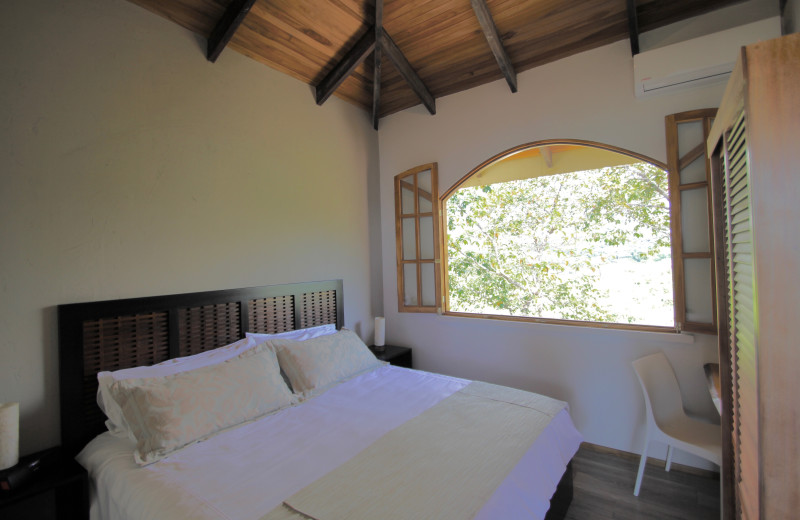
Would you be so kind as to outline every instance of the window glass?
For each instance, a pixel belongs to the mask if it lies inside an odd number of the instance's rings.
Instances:
[[[422,285],[422,306],[436,306],[435,293],[435,267],[433,263],[425,263],[420,265]]]
[[[708,322],[712,321],[713,305],[711,294],[707,289],[710,285],[712,272],[710,259],[702,258],[688,258],[684,260],[684,270],[686,281],[686,318],[688,322]]]
[[[708,198],[707,189],[705,186],[700,188],[681,191],[681,205],[682,209],[681,216],[683,233],[682,234],[683,251],[687,253],[710,252],[710,245],[708,215]]]
[[[416,222],[416,218],[402,218],[402,236],[403,260],[412,260],[416,259],[416,229],[415,231]]]
[[[403,301],[406,306],[414,306],[418,305],[417,287],[416,283],[417,279],[417,264],[406,264],[403,266],[404,290],[404,294]]]
[[[400,185],[401,193],[401,206],[403,215],[415,214],[414,196],[415,190],[412,178],[411,183],[407,180],[402,181]]]
[[[680,176],[680,184],[684,185],[706,181],[707,174],[706,167],[705,155],[701,155],[696,159],[692,161],[681,169]]]
[[[444,197],[448,311],[641,326],[674,327],[673,286],[670,241],[670,203],[668,174],[664,169],[632,156],[598,146],[568,143],[524,148],[474,172]]]
[[[420,252],[420,258],[430,260],[434,259],[434,246],[433,223],[433,218],[430,216],[422,216],[419,220]]]

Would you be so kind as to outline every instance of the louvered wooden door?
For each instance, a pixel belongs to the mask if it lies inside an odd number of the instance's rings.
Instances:
[[[721,176],[722,191],[720,199],[725,220],[723,231],[725,250],[725,274],[728,291],[728,308],[731,370],[733,467],[737,514],[738,518],[757,519],[759,510],[758,439],[757,345],[755,331],[753,253],[750,196],[750,184],[747,149],[747,136],[744,112],[740,112],[732,128],[723,137],[723,156]]]
[[[800,156],[800,33],[743,47],[708,139],[708,151],[711,156],[717,286],[723,441],[722,473],[723,519],[764,520],[798,518],[800,507],[800,347],[797,328],[800,323]]]

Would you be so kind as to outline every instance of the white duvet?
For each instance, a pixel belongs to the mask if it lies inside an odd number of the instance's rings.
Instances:
[[[89,472],[93,485],[92,518],[123,520],[160,519],[257,520],[278,506],[281,502],[347,461],[385,434],[467,385],[470,381],[390,366],[384,366],[334,387],[322,394],[299,405],[231,429],[181,450],[149,466],[139,467],[133,461],[133,442],[106,433],[98,436],[78,455],[78,460]],[[582,440],[565,409],[558,413],[484,506],[476,518],[543,518],[549,506],[549,501],[566,467]]]

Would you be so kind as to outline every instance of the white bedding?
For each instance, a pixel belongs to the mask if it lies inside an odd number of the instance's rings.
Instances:
[[[234,428],[174,453],[156,463],[141,468],[133,462],[133,442],[107,433],[97,437],[79,454],[78,461],[88,469],[94,485],[92,518],[130,520],[153,518],[164,520],[189,518],[223,520],[257,520],[286,499],[350,459],[385,434],[467,385],[470,381],[390,366],[384,366],[341,384],[302,404]],[[565,409],[556,416],[484,506],[476,518],[543,518],[549,506],[549,501],[566,466],[582,440]]]

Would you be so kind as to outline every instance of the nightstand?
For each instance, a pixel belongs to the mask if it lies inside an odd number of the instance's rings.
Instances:
[[[41,458],[40,469],[35,473],[30,481],[11,491],[0,491],[0,517],[6,520],[41,519],[56,518],[61,520],[74,519],[89,520],[89,491],[88,476],[86,470],[72,458],[65,456],[61,448],[52,448],[20,458],[20,465]]]
[[[404,347],[389,345],[385,345],[382,347],[373,346],[369,346],[370,349],[380,361],[386,361],[393,365],[408,368],[412,368],[412,349],[408,347]]]

